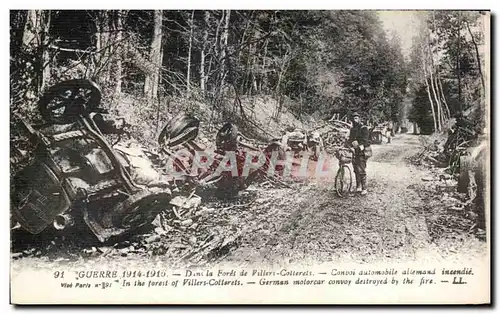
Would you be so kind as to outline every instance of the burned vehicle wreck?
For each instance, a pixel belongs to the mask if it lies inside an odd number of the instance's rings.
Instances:
[[[14,176],[11,197],[11,217],[16,227],[34,235],[50,230],[87,229],[102,243],[118,241],[124,236],[129,236],[149,226],[160,213],[182,218],[178,211],[193,197],[200,187],[215,187],[215,195],[224,198],[232,198],[260,179],[273,180],[267,172],[272,166],[276,171],[275,177],[284,167],[274,165],[273,154],[284,160],[284,151],[279,142],[274,141],[256,146],[247,142],[235,124],[227,122],[217,131],[214,147],[206,147],[196,142],[200,129],[200,120],[193,116],[182,112],[172,118],[162,129],[157,140],[158,146],[153,152],[135,141],[121,141],[121,136],[127,134],[124,120],[111,118],[101,106],[101,92],[99,87],[91,80],[77,79],[61,82],[49,88],[40,99],[37,106],[43,122],[35,125],[20,117],[21,128],[28,136],[33,150],[31,162]],[[230,160],[235,169],[231,169],[226,166]],[[109,139],[118,134],[118,141]]]
[[[160,150],[164,157],[170,161],[168,168],[189,179],[195,188],[201,186],[207,187],[212,186],[216,188],[215,193],[219,198],[233,198],[250,185],[263,179],[270,180],[280,183],[275,177],[283,171],[284,167],[276,163],[285,159],[285,152],[279,141],[272,140],[268,144],[252,145],[233,122],[225,122],[216,134],[214,150],[212,150],[196,142],[200,121],[194,116],[181,113],[168,122],[163,129],[158,139]],[[269,172],[270,168],[274,169],[271,176]]]
[[[108,133],[121,133],[120,127],[116,122],[105,118],[105,111],[100,109],[101,91],[93,81],[76,79],[59,83],[48,89],[41,98],[38,104],[39,111],[44,121],[41,125],[32,125],[23,119],[21,124],[28,133],[31,143],[35,146],[34,157],[30,164],[16,174],[11,195],[12,219],[23,229],[32,234],[38,234],[49,228],[62,229],[84,222],[100,242],[106,242],[134,232],[152,221],[160,211],[168,208],[172,195],[168,185],[146,156],[140,150],[124,145],[110,145],[104,135]],[[134,165],[138,159],[141,165],[139,173]]]

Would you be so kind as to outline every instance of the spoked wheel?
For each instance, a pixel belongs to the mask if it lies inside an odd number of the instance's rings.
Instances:
[[[83,210],[83,218],[87,225],[100,242],[104,243],[113,238],[120,237],[124,235],[133,233],[143,227],[149,226],[159,213],[170,208],[171,194],[170,190],[159,188],[151,188],[139,191],[121,200],[114,204],[116,200],[111,199],[111,203],[103,202],[94,204],[91,208]]]
[[[346,165],[342,165],[339,169],[335,178],[335,189],[339,197],[344,197],[351,191],[352,183],[352,174],[350,168]]]
[[[180,114],[170,120],[165,126],[160,133],[158,138],[158,142],[161,146],[164,145],[168,147],[173,147],[187,142],[194,139],[198,136],[199,128],[200,121],[195,117],[190,115]]]
[[[118,204],[109,214],[114,228],[132,230],[136,229],[153,221],[156,216],[163,210],[168,208],[171,197],[171,192],[168,190],[158,189],[154,189],[141,191],[131,196],[123,202]]]
[[[77,120],[80,114],[84,114],[89,113],[97,109],[101,100],[101,90],[97,84],[87,79],[75,79],[61,82],[49,88],[38,102],[38,108],[43,119],[49,123],[60,124],[64,124],[71,123]]]

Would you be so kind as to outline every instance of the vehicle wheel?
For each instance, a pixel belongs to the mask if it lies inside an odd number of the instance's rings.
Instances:
[[[165,126],[160,133],[158,138],[158,142],[160,146],[165,145],[171,147],[179,145],[191,140],[193,140],[198,136],[199,128],[200,121],[195,117],[191,115],[187,115],[181,113],[170,120]]]
[[[347,195],[351,190],[352,184],[352,176],[350,168],[346,165],[342,165],[339,169],[335,178],[335,189],[338,196],[343,197]]]
[[[113,216],[113,224],[115,228],[126,229],[130,231],[141,227],[152,222],[159,213],[168,207],[171,199],[171,194],[170,190],[162,189],[151,189],[138,192],[116,206],[111,213]]]
[[[38,108],[43,119],[49,123],[60,124],[64,124],[71,123],[77,120],[80,114],[87,114],[96,110],[100,103],[102,94],[98,85],[90,80],[84,79],[76,79],[61,82],[49,88],[42,96],[38,103]]]

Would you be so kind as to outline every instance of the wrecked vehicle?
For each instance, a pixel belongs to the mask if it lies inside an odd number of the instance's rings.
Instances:
[[[217,189],[217,195],[224,198],[230,198],[235,196],[241,191],[260,178],[265,177],[271,163],[270,159],[274,153],[278,159],[284,160],[284,151],[279,141],[272,141],[265,147],[256,147],[244,141],[242,135],[235,124],[227,122],[217,131],[215,150],[210,152],[204,147],[195,142],[199,132],[199,120],[194,116],[181,113],[170,120],[162,130],[158,139],[160,150],[171,162],[169,166],[170,170],[186,178],[190,178],[192,183],[197,186],[207,186],[214,185]],[[277,174],[283,168],[279,165],[275,167]],[[250,154],[251,158],[246,159]]]
[[[169,170],[186,177],[194,180],[196,186],[208,186],[212,184],[216,186],[220,195],[229,196],[233,196],[242,190],[246,188],[245,179],[242,175],[242,168],[245,158],[245,154],[240,145],[237,127],[233,124],[227,123],[220,128],[216,137],[216,149],[212,152],[207,152],[205,148],[196,143],[195,139],[197,138],[199,130],[199,120],[193,116],[181,113],[170,120],[161,131],[158,141],[160,145],[160,149],[171,161]],[[234,154],[236,163],[237,175],[230,171],[220,171],[221,162],[228,162],[225,158],[226,154]]]
[[[324,151],[324,144],[319,132],[315,131],[307,135],[307,147],[309,151],[313,154],[312,156],[313,160],[317,161],[321,152]]]
[[[312,131],[307,133],[303,130],[298,128],[289,128],[282,137],[281,142],[282,146],[287,148],[285,149],[294,153],[294,157],[299,157],[305,152],[310,152],[313,160],[317,161],[321,152],[324,150],[324,145],[323,140],[321,137],[320,132],[316,131]]]
[[[302,130],[297,128],[289,128],[283,136],[282,139],[282,143],[284,147],[287,147],[287,150],[291,150],[296,157],[302,152],[307,151],[307,137],[306,133]]]
[[[385,131],[385,128],[381,126],[377,125],[370,129],[370,142],[373,144],[382,144]]]
[[[90,80],[78,79],[61,82],[49,88],[38,102],[38,109],[45,123],[38,125],[33,125],[23,120],[21,124],[28,133],[31,141],[36,146],[32,162],[15,176],[12,197],[12,216],[20,227],[32,234],[38,234],[49,228],[60,230],[84,223],[100,242],[105,242],[129,234],[151,223],[160,212],[170,206],[171,192],[168,186],[142,151],[132,145],[110,145],[104,134],[123,133],[118,122],[105,119],[106,112],[100,108],[101,92],[98,86]]]

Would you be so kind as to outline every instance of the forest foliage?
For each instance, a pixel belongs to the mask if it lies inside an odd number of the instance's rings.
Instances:
[[[409,65],[412,82],[410,86],[410,94],[413,99],[413,105],[409,115],[410,120],[419,124],[422,132],[427,134],[437,131],[446,131],[449,127],[450,123],[457,114],[462,114],[476,124],[478,133],[482,133],[486,125],[486,105],[488,82],[488,73],[486,58],[488,53],[487,34],[485,19],[486,12],[474,11],[435,11],[430,12],[422,12],[420,16],[421,21],[419,35],[414,38]]]
[[[91,78],[102,87],[105,101],[118,105],[131,94],[136,100],[134,106],[150,120],[159,119],[161,108],[172,108],[158,105],[180,100],[204,102],[216,111],[228,110],[243,117],[247,114],[240,101],[245,97],[270,96],[279,102],[273,117],[278,121],[284,106],[297,114],[306,113],[327,119],[334,113],[348,114],[358,110],[366,120],[378,122],[391,120],[397,124],[405,120],[404,100],[409,97],[414,100],[409,118],[431,132],[443,129],[454,113],[474,107],[484,111],[484,58],[477,49],[485,40],[478,30],[481,13],[471,12],[438,11],[424,14],[422,26],[415,40],[410,58],[405,58],[398,35],[386,33],[376,11],[212,10],[114,10],[110,11],[84,10],[43,11],[37,10],[11,10],[10,15],[10,52],[11,112],[32,119],[36,117],[35,105],[45,88],[64,79]]]
[[[117,11],[11,11],[11,105],[14,112],[28,113],[45,87],[63,79],[84,77],[95,80],[105,90],[105,100],[120,100],[124,94],[143,95],[147,99],[161,101],[173,96],[204,101],[217,108],[225,103],[242,111],[239,102],[242,97],[268,95],[280,101],[275,114],[277,120],[283,105],[288,106],[293,110],[328,117],[335,112],[348,113],[356,110],[370,118],[399,121],[400,108],[407,84],[407,71],[398,38],[388,38],[375,11],[273,11],[267,10],[171,11]],[[148,102],[143,102],[140,106],[148,106]]]

